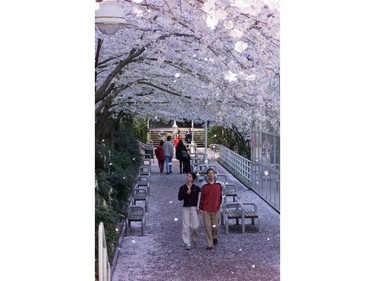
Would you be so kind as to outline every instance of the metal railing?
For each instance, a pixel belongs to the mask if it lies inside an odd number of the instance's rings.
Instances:
[[[103,222],[100,222],[98,228],[98,267],[99,281],[110,281],[111,279],[111,274],[110,263],[108,259],[108,253],[107,249],[105,233],[104,226]]]
[[[251,189],[255,192],[276,210],[280,213],[280,177],[279,166],[272,163],[263,163],[259,158],[252,161],[245,158],[236,153],[224,146],[220,144],[218,155],[218,162],[224,166],[227,169],[239,180],[247,187]]]

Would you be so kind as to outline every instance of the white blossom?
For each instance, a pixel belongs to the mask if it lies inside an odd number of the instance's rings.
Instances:
[[[240,53],[246,50],[248,46],[249,45],[245,42],[241,41],[237,41],[235,44],[235,50]]]
[[[139,1],[118,1],[123,8],[126,16],[127,27],[110,36],[96,32],[96,37],[102,39],[95,84],[97,97],[98,91],[119,62],[125,60],[131,52],[136,52],[144,48],[143,52],[117,74],[111,82],[116,86],[105,99],[111,99],[109,111],[115,116],[124,111],[142,117],[152,118],[156,116],[161,120],[203,120],[207,119],[220,125],[235,125],[242,128],[244,123],[249,125],[254,120],[266,120],[277,127],[279,122],[279,52],[279,2],[274,0],[208,0],[203,4],[188,5],[184,2],[172,0],[159,1],[157,0]],[[104,103],[102,99],[95,104],[98,111]],[[212,105],[206,107],[207,98]]]
[[[230,71],[228,71],[228,72],[225,76],[224,78],[227,80],[231,82],[232,81],[236,81],[237,79],[237,74],[233,73]]]
[[[135,7],[133,7],[133,13],[136,14],[137,17],[141,17],[143,15],[143,11]]]
[[[234,30],[233,28],[230,32],[230,35],[235,38],[241,38],[243,36],[243,32],[240,30],[236,28]]]
[[[224,21],[224,23],[223,24],[225,29],[230,29],[234,28],[234,24],[233,21],[229,20],[230,21]]]
[[[236,7],[242,10],[243,13],[247,13],[251,15],[255,16],[259,14],[263,5],[263,1],[261,0],[231,0],[231,5]]]

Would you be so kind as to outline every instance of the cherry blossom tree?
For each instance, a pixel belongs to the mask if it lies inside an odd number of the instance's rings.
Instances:
[[[102,130],[110,121],[127,114],[155,119],[184,121],[191,120],[224,126],[235,126],[241,131],[249,131],[252,123],[268,123],[275,131],[279,129],[280,92],[279,82],[280,78],[279,55],[280,42],[279,37],[279,1],[272,0],[124,0],[118,2],[125,12],[126,26],[113,35],[105,35],[96,29],[96,83],[95,87],[96,121],[96,129],[99,135]]]

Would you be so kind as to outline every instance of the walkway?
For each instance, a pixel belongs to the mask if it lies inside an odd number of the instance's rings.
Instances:
[[[181,222],[182,202],[177,199],[179,186],[185,182],[186,175],[178,173],[178,161],[173,159],[172,174],[160,174],[156,159],[152,164],[151,187],[149,210],[146,214],[146,225],[145,236],[141,236],[140,225],[133,223],[130,236],[125,237],[121,246],[121,251],[111,281],[138,281],[142,280],[169,281],[192,281],[237,280],[267,281],[280,280],[280,215],[254,193],[248,190],[222,167],[218,163],[218,172],[226,174],[229,182],[236,183],[241,199],[257,203],[261,230],[257,232],[247,228],[243,235],[239,226],[231,226],[229,234],[225,234],[224,226],[221,226],[218,239],[219,243],[212,251],[207,251],[201,215],[200,220],[198,247],[189,251],[185,250],[181,236]]]

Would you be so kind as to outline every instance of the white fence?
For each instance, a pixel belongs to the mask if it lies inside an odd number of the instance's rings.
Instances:
[[[108,259],[108,253],[107,249],[105,233],[104,226],[103,222],[100,222],[98,228],[98,267],[99,281],[110,281],[111,279],[110,263]]]
[[[257,147],[257,141],[254,141],[252,148],[252,160],[248,160],[224,146],[220,145],[215,145],[215,149],[219,151],[218,161],[225,167],[245,185],[253,190],[276,210],[280,212],[280,166],[278,161],[280,154],[274,148],[280,147],[275,143],[270,144],[265,148],[273,148],[273,150],[262,149],[266,146],[263,144]],[[279,138],[275,135],[275,140],[279,142]],[[260,141],[265,140],[260,137]]]

